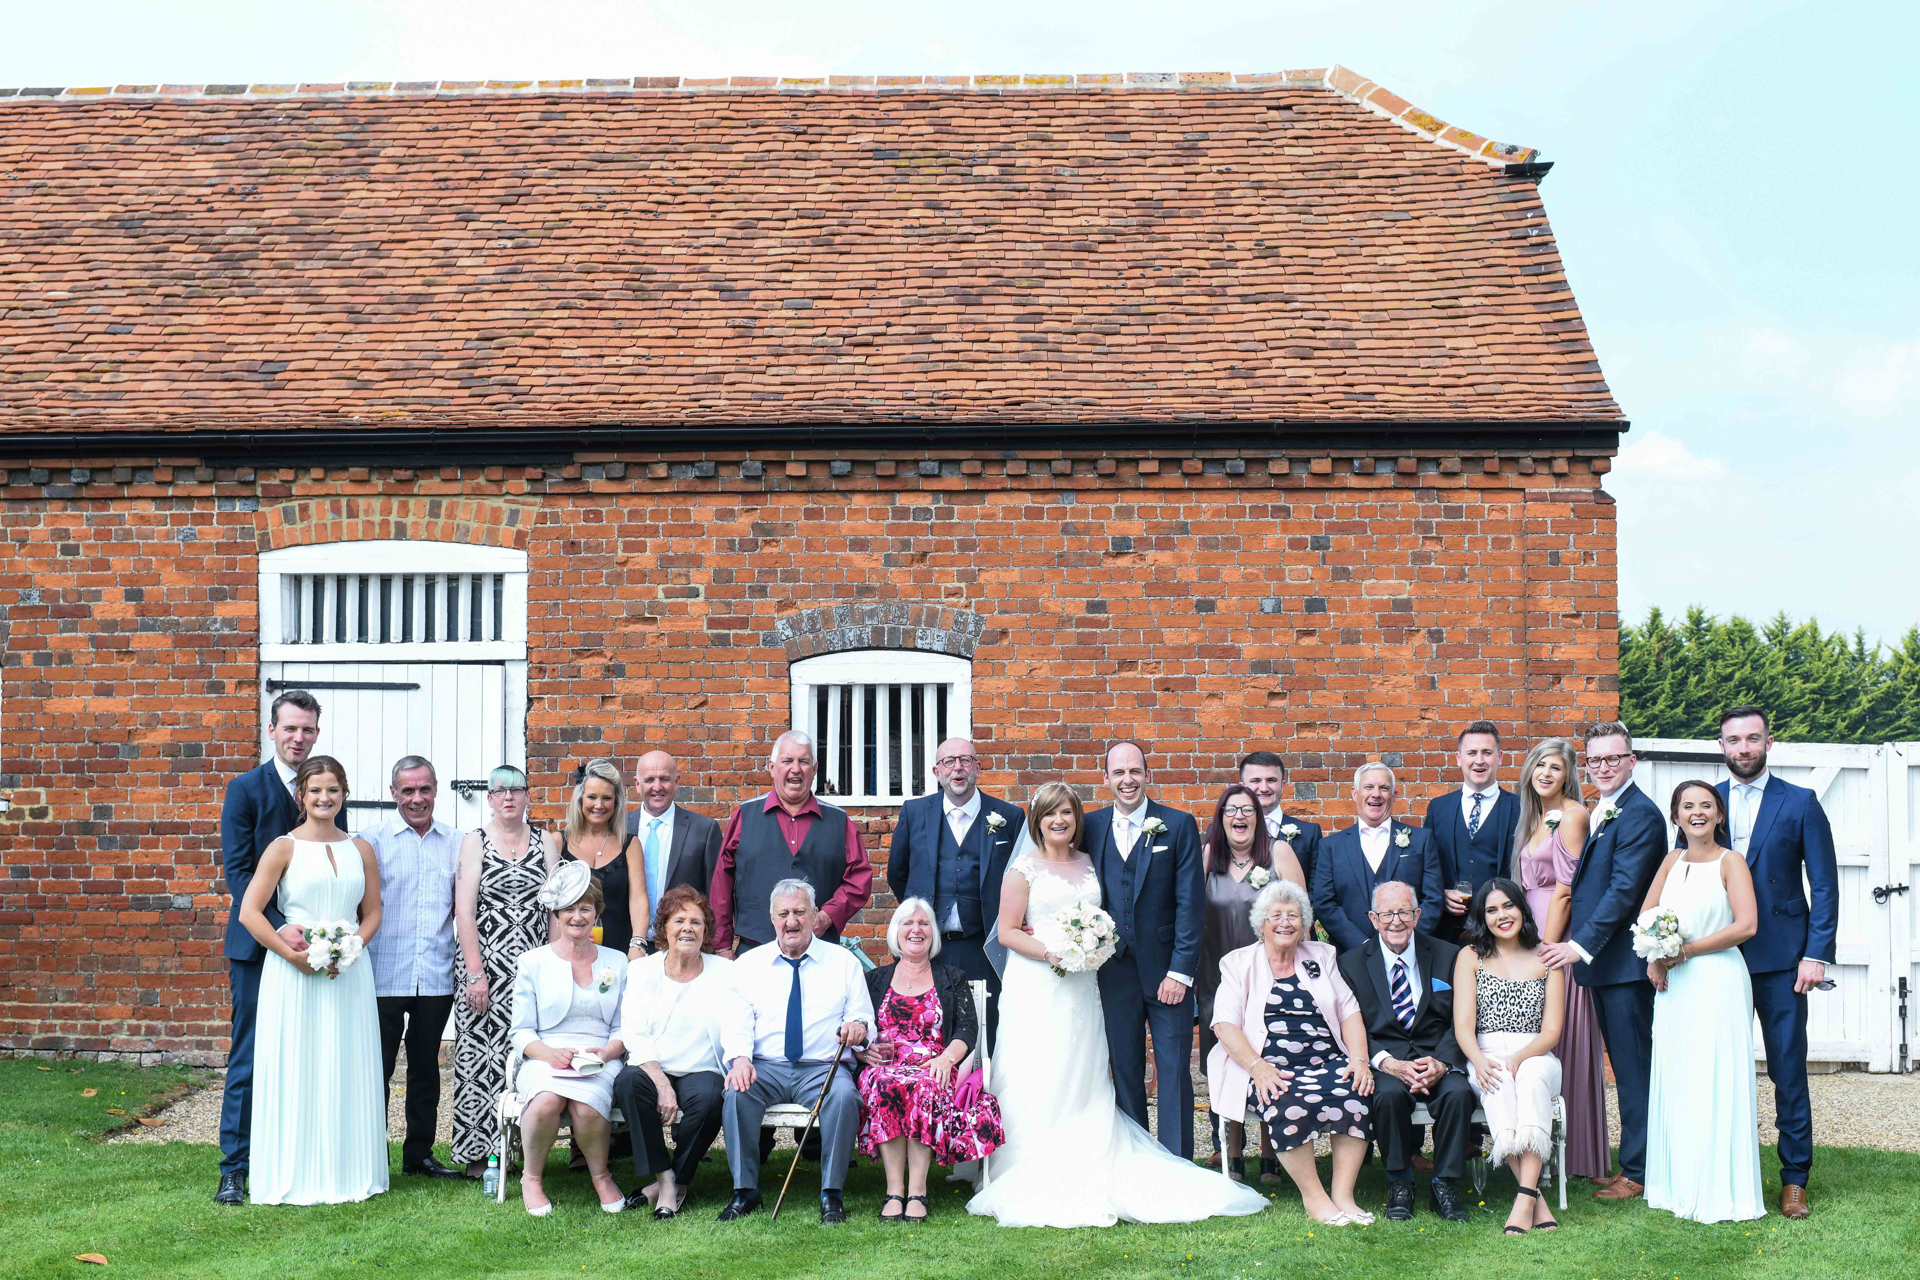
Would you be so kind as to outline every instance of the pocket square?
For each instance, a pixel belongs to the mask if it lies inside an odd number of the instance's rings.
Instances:
[[[1430,984],[1432,991],[1436,992],[1447,991],[1451,990],[1450,984],[1444,980],[1436,978]]]
[[[1151,852],[1163,852],[1167,850],[1168,846],[1166,845],[1157,845],[1155,846],[1151,846]]]

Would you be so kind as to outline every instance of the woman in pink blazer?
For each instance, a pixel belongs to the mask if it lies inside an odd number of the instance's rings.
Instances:
[[[1236,1119],[1255,1109],[1263,1120],[1283,1167],[1300,1190],[1306,1211],[1325,1225],[1371,1224],[1373,1217],[1354,1202],[1354,1186],[1371,1137],[1369,1097],[1374,1090],[1364,1023],[1356,998],[1339,973],[1334,947],[1309,940],[1313,922],[1311,903],[1303,889],[1278,878],[1260,892],[1249,915],[1261,941],[1222,957],[1212,1030],[1219,1039],[1208,1059],[1209,1089],[1216,1114]],[[1314,1139],[1328,1134],[1333,1148],[1332,1189],[1324,1190],[1315,1164]]]

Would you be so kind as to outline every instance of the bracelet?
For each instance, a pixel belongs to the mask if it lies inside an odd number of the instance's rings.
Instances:
[[[466,985],[470,986],[487,978],[484,970],[478,973],[468,974],[465,979]]]

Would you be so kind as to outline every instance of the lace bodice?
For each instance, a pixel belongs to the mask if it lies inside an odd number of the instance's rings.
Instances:
[[[1482,967],[1477,974],[1477,1002],[1476,1033],[1497,1032],[1538,1035],[1543,1027],[1547,976],[1521,980],[1509,980]]]
[[[1029,885],[1027,916],[1030,921],[1043,918],[1066,908],[1080,906],[1099,906],[1102,895],[1098,875],[1093,871],[1090,860],[1068,864],[1049,863],[1023,852],[1010,863],[1009,870],[1020,873]]]

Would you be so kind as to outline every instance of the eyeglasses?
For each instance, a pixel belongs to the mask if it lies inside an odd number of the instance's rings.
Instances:
[[[1245,805],[1233,805],[1222,810],[1223,816],[1228,817],[1250,817],[1257,815],[1257,808]]]
[[[1418,918],[1419,912],[1413,909],[1400,909],[1388,911],[1377,911],[1369,913],[1376,919],[1383,921],[1410,921]]]
[[[1288,923],[1297,924],[1301,923],[1301,916],[1296,912],[1287,912],[1283,913],[1273,913],[1266,917],[1266,922],[1270,924]]]
[[[1590,756],[1586,757],[1588,768],[1614,769],[1622,766],[1634,758],[1632,753],[1604,756]]]
[[[530,794],[529,789],[524,787],[504,787],[492,789],[488,794],[494,797],[524,797]]]
[[[935,768],[951,765],[963,765],[971,767],[979,763],[979,759],[975,754],[948,756],[936,761]]]

